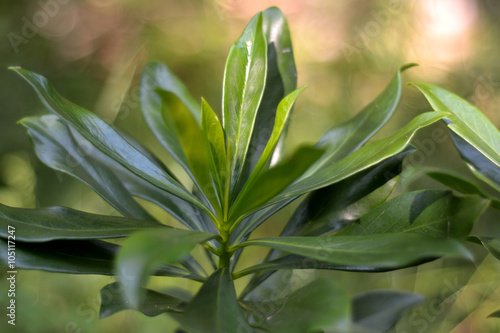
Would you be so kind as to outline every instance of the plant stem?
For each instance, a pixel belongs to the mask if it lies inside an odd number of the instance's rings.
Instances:
[[[220,235],[222,239],[220,250],[219,264],[219,268],[230,268],[230,259],[232,255],[232,252],[230,252],[230,234],[226,228],[227,228],[227,224],[223,225],[223,226],[220,231]]]

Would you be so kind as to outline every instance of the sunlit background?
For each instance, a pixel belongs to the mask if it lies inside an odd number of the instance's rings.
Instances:
[[[441,85],[478,106],[500,128],[500,2],[493,0],[407,0],[375,1],[283,0],[275,1],[253,0],[121,0],[3,0],[0,7],[0,202],[8,205],[29,208],[61,205],[95,213],[116,214],[112,208],[88,188],[66,175],[52,171],[37,160],[24,129],[15,123],[22,117],[46,112],[30,87],[6,67],[17,65],[47,76],[66,98],[93,111],[109,122],[131,134],[170,163],[169,157],[162,153],[140,117],[138,109],[137,82],[142,68],[151,60],[163,61],[182,79],[196,98],[204,97],[220,113],[221,88],[225,58],[231,45],[254,14],[272,5],[280,7],[287,17],[292,36],[300,86],[307,85],[295,108],[287,143],[288,152],[303,142],[313,143],[330,127],[351,117],[380,92],[402,64],[415,62],[421,65],[404,73],[405,82],[420,81]],[[296,272],[280,278],[279,290],[296,288],[317,276],[329,276],[341,282],[351,295],[375,288],[391,288],[421,293],[427,297],[427,302],[403,318],[394,332],[500,332],[500,319],[485,319],[491,312],[500,309],[500,264],[478,247],[471,247],[478,259],[473,263],[443,260],[392,273],[362,274],[335,272]],[[99,288],[114,281],[112,277],[60,275],[26,270],[18,274],[17,323],[15,328],[7,325],[5,317],[5,273],[0,272],[1,332],[67,333],[72,332],[173,332],[177,325],[167,316],[149,318],[129,310],[103,320],[98,320]],[[439,124],[421,132],[413,143],[424,152],[410,160],[408,165],[448,166],[464,174],[468,174],[449,140],[429,143],[428,137],[435,131],[445,131],[445,126]],[[430,107],[414,88],[405,85],[403,101],[394,119],[378,136],[387,135]],[[288,207],[259,230],[258,234],[277,235],[294,207]],[[177,279],[153,279],[155,287],[180,286],[196,292],[197,284]],[[491,228],[479,222],[478,233],[500,237],[500,216],[488,212],[483,220],[498,221],[499,227]],[[256,263],[266,252],[259,248],[243,257],[246,263]],[[423,178],[407,188],[439,187],[431,181]]]

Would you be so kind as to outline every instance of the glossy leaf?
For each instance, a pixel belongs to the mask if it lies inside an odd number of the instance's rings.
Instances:
[[[35,209],[28,209],[11,207],[0,204],[0,236],[7,238],[8,234],[8,226],[13,226],[16,230],[16,235],[18,240],[29,242],[42,242],[60,239],[99,239],[123,237],[127,236],[136,231],[155,228],[168,228],[156,222],[113,216],[100,215],[88,213],[64,207],[55,207]]]
[[[430,125],[448,114],[435,112],[421,114],[400,130],[387,138],[378,140],[367,144],[348,156],[336,163],[320,170],[312,175],[294,183],[277,196],[265,204],[272,205],[311,191],[316,190],[331,185],[372,166],[403,151],[408,146],[409,142],[418,129]]]
[[[338,235],[365,235],[386,233],[415,232],[438,238],[454,238],[463,240],[468,236],[475,222],[487,206],[489,201],[478,196],[458,197],[448,191],[430,190],[424,190],[402,194],[379,206],[363,216],[360,220],[339,231]]]
[[[478,243],[483,245],[488,252],[489,252],[496,258],[500,260],[500,239],[490,237],[480,236],[470,236],[468,240],[472,242]]]
[[[304,172],[323,154],[323,150],[307,147],[302,147],[297,150],[292,157],[280,163],[274,167],[263,172],[252,182],[245,186],[239,194],[229,212],[229,221],[235,221],[238,217],[243,216],[248,212],[258,208],[277,195]]]
[[[436,259],[443,256],[449,256],[461,258],[470,258],[470,253],[461,243],[453,239],[438,239],[415,233],[395,233],[390,234],[381,234],[350,236],[297,237],[279,237],[250,240],[240,244],[236,248],[251,246],[264,246],[320,261],[335,264],[337,269],[355,271],[386,271],[410,266]]]
[[[349,298],[346,292],[336,283],[332,280],[327,278],[318,278],[284,298],[279,300],[258,302],[259,301],[242,301],[243,305],[251,314],[251,318],[255,321],[257,326],[263,327],[267,331],[275,333],[296,333],[317,332],[321,331],[330,332],[348,332],[351,310],[351,306]]]
[[[500,132],[483,113],[465,100],[454,94],[442,88],[430,84],[418,83],[411,83],[416,87],[424,94],[434,110],[450,112],[452,114],[446,117],[448,127],[459,136],[471,145],[498,167],[500,168]]]
[[[401,72],[407,69],[417,65],[415,64],[409,64],[400,68],[396,75],[383,92],[355,116],[346,122],[336,126],[331,129],[324,134],[317,145],[326,149],[325,155],[308,171],[308,175],[312,174],[316,171],[334,163],[340,160],[359,148],[364,144],[387,123],[394,113],[401,99],[402,85]]]
[[[462,158],[475,176],[489,185],[497,191],[500,192],[500,168],[496,164],[492,162],[480,152],[466,141],[456,134],[450,131],[450,135],[456,147]]]
[[[95,147],[91,145],[80,146],[71,135],[68,126],[58,117],[54,115],[48,115],[46,116],[25,118],[19,122],[28,129],[28,133],[35,148],[38,158],[45,164],[53,169],[69,174],[87,184],[102,197],[125,216],[151,220],[153,218],[132,198],[131,194],[113,172],[108,168],[104,166],[92,156],[93,151]]]
[[[68,101],[60,96],[49,82],[42,76],[26,70],[16,67],[11,68],[20,75],[33,86],[42,101],[49,110],[59,115],[73,126],[88,140],[95,146],[131,171],[158,187],[186,201],[199,207],[210,214],[207,208],[196,198],[192,195],[177,181],[151,161],[131,145],[114,130],[102,120],[90,112]]]
[[[184,312],[174,317],[180,322],[183,327],[191,333],[197,333],[214,332],[223,333],[246,332],[252,332],[245,319],[237,301],[233,282],[229,270],[222,268],[212,274],[187,306]]]
[[[276,7],[272,7],[263,11],[263,30],[267,43],[267,69],[265,89],[258,111],[249,147],[246,158],[241,181],[245,182],[257,163],[271,135],[276,116],[276,112],[278,105],[282,99],[296,89],[297,83],[297,74],[295,65],[291,40],[287,22],[285,17],[281,11]],[[285,122],[285,127],[272,155],[272,165],[277,162],[283,149],[283,144],[289,123]],[[254,19],[258,19],[258,15]]]
[[[228,156],[231,168],[231,193],[235,191],[245,162],[245,158],[250,142],[257,113],[264,91],[267,68],[267,45],[262,26],[262,15],[258,15],[249,23],[241,36],[230,49],[225,68],[223,88],[223,125],[229,142],[228,149]]]
[[[116,265],[118,278],[124,285],[125,298],[133,307],[138,308],[141,304],[141,287],[146,282],[149,275],[161,264],[173,264],[185,258],[196,245],[215,237],[215,235],[208,233],[174,229],[162,229],[145,231],[135,234],[125,241],[118,255]]]
[[[137,310],[146,315],[152,317],[169,312],[180,312],[185,305],[183,300],[171,295],[151,290],[145,289],[140,292],[144,295],[144,302]],[[120,283],[117,282],[109,284],[102,288],[100,292],[101,301],[100,312],[100,319],[105,318],[121,311],[134,308],[123,298],[123,293],[124,287]]]
[[[215,184],[219,200],[221,206],[224,196],[224,192],[226,187],[227,169],[227,159],[224,132],[220,122],[216,114],[207,102],[202,98],[202,112],[201,129],[203,137],[204,146],[209,155],[209,166],[212,179]]]
[[[358,325],[378,332],[386,332],[395,326],[398,321],[406,312],[424,302],[425,298],[422,296],[406,292],[387,290],[376,290],[360,294],[355,296],[352,301],[353,315],[353,322]]]

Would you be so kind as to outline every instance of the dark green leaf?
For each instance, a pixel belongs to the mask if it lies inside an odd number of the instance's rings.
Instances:
[[[381,234],[350,236],[298,237],[279,237],[250,240],[240,244],[236,248],[251,246],[263,246],[337,265],[335,269],[355,271],[384,271],[402,268],[418,264],[445,256],[464,258],[470,258],[471,254],[461,243],[453,239],[438,239],[415,233],[392,233],[390,234]]]
[[[208,233],[184,230],[172,229],[163,229],[159,230],[152,230],[136,233],[125,241],[118,255],[116,264],[118,277],[125,287],[125,298],[133,307],[138,308],[141,304],[141,287],[146,282],[149,275],[161,264],[173,264],[185,258],[196,245],[215,237],[215,235]]]
[[[478,243],[483,245],[494,257],[500,260],[500,239],[490,237],[480,236],[470,236],[468,240],[472,242]]]
[[[309,175],[322,168],[332,164],[340,160],[359,148],[365,143],[387,123],[394,113],[398,106],[401,98],[402,87],[401,72],[408,68],[415,66],[417,64],[409,64],[402,67],[398,72],[394,78],[380,95],[369,104],[354,117],[346,122],[336,126],[331,129],[324,134],[317,145],[326,149],[326,153],[308,172]]]
[[[319,189],[333,184],[377,164],[382,161],[403,151],[417,130],[433,123],[447,115],[447,113],[425,113],[418,116],[396,133],[384,139],[378,140],[367,144],[338,162],[324,168],[312,175],[294,183],[277,196],[265,204],[272,205],[311,191]]]
[[[124,237],[136,231],[154,228],[164,228],[168,227],[155,222],[114,216],[99,215],[83,212],[64,207],[55,207],[36,209],[27,209],[10,207],[0,204],[0,236],[7,238],[7,226],[15,226],[17,239],[22,241],[31,242],[42,242],[60,239],[98,239]]]
[[[208,214],[212,214],[200,201],[191,194],[176,180],[137,150],[108,125],[92,113],[68,101],[59,95],[48,81],[42,76],[17,67],[11,67],[16,72],[32,85],[47,108],[53,112],[59,115],[73,126],[88,140],[96,147],[124,166],[131,171],[148,181],[152,184],[202,209]]]
[[[488,318],[500,318],[500,310],[498,310],[494,312],[489,315]]]
[[[475,222],[487,206],[489,201],[477,196],[457,197],[448,191],[430,190],[423,190],[402,194],[379,206],[363,216],[360,220],[339,231],[338,235],[365,235],[386,233],[415,232],[438,238],[454,238],[463,240],[468,236]]]
[[[121,213],[125,216],[146,219],[153,219],[132,197],[131,194],[112,171],[94,158],[95,147],[85,140],[88,145],[81,146],[75,140],[71,134],[68,126],[58,117],[54,115],[48,115],[46,116],[25,118],[19,122],[27,128],[39,159],[48,166],[56,170],[67,173],[87,184]]]
[[[440,87],[428,84],[420,83],[411,83],[423,93],[435,111],[444,111],[452,113],[446,117],[448,127],[459,136],[466,141],[493,163],[500,168],[500,132],[483,113],[465,100],[454,94]]]
[[[321,331],[332,332],[348,332],[351,310],[351,306],[350,301],[345,291],[331,279],[325,278],[319,278],[294,292],[285,298],[272,301],[242,301],[244,308],[251,313],[251,318],[257,327],[262,327],[268,331],[275,333],[309,333]]]
[[[221,268],[211,275],[188,305],[183,313],[174,316],[181,324],[183,327],[191,333],[203,333],[207,332],[228,333],[235,333],[240,332],[245,333],[249,333],[253,332],[247,323],[237,301],[234,286],[231,275],[227,269]]]
[[[250,21],[240,38],[232,46],[227,59],[224,76],[223,93],[223,123],[228,142],[228,157],[231,164],[231,193],[235,192],[244,165],[247,152],[250,142],[257,113],[264,91],[267,67],[267,45],[262,26],[262,15],[260,14]]]
[[[309,147],[302,147],[297,150],[292,157],[278,164],[274,167],[263,172],[251,183],[247,183],[239,194],[229,212],[229,221],[233,221],[251,211],[257,209],[274,197],[295,180],[306,170],[323,154],[323,150]]]
[[[406,292],[387,290],[370,291],[356,296],[352,299],[353,316],[353,320],[355,324],[373,330],[380,332],[386,332],[390,330],[406,312],[423,302],[426,299],[422,296]]]
[[[137,310],[146,315],[152,317],[168,312],[180,312],[185,304],[183,300],[171,295],[151,290],[145,289],[140,292],[144,295],[144,302]],[[116,283],[109,284],[102,288],[100,294],[101,299],[100,314],[100,319],[105,318],[121,311],[134,308],[123,298],[123,292],[124,288],[122,284],[115,282]]]

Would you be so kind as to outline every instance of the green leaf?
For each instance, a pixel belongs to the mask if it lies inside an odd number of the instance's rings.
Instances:
[[[302,333],[323,331],[330,332],[348,332],[350,320],[351,306],[349,298],[346,292],[336,283],[332,280],[327,278],[318,278],[284,298],[272,301],[243,301],[243,306],[252,314],[251,318],[258,324],[262,323],[262,327],[266,330],[275,333]]]
[[[144,302],[137,310],[146,315],[152,317],[169,312],[180,312],[185,305],[183,300],[171,295],[151,290],[145,289],[140,292],[144,295]],[[118,312],[129,309],[134,309],[123,297],[124,286],[116,281],[115,283],[109,284],[102,288],[100,292],[101,301],[100,312],[100,318],[106,318]]]
[[[220,215],[218,209],[220,206],[216,190],[209,171],[209,157],[207,149],[200,149],[200,144],[205,139],[199,124],[180,99],[175,94],[168,92],[158,91],[163,101],[163,118],[168,130],[178,142],[178,144],[186,158],[187,165],[195,183],[202,193],[208,200],[217,213]]]
[[[472,242],[478,243],[483,245],[488,252],[489,252],[496,258],[500,260],[500,239],[490,237],[480,236],[470,236],[468,240]]]
[[[403,151],[409,143],[416,131],[437,121],[448,114],[446,113],[434,113],[425,113],[414,118],[411,122],[394,134],[384,139],[378,140],[367,144],[338,162],[322,169],[310,176],[302,179],[294,183],[278,195],[264,205],[269,206],[295,197],[299,195],[331,185],[372,166]]]
[[[500,132],[483,113],[465,100],[450,92],[440,87],[428,84],[420,83],[411,83],[424,94],[434,110],[450,112],[452,114],[446,117],[448,127],[459,136],[471,145],[498,167],[500,167]]]
[[[225,192],[227,173],[227,160],[224,133],[220,122],[216,114],[207,102],[203,98],[201,108],[202,112],[201,129],[206,150],[209,155],[209,166],[212,179],[215,184],[219,200],[219,204],[221,207]]]
[[[211,275],[188,305],[183,313],[174,316],[181,324],[183,327],[191,333],[200,333],[211,332],[224,333],[247,332],[252,332],[245,319],[236,298],[236,294],[230,272],[225,268],[221,268]]]
[[[261,173],[253,182],[247,183],[239,194],[229,212],[229,221],[236,221],[237,218],[243,216],[248,213],[259,208],[282,191],[302,174],[323,154],[323,150],[310,147],[301,147],[288,159],[276,165],[276,166]]]
[[[236,249],[249,246],[265,246],[319,261],[335,264],[337,270],[362,271],[386,271],[415,265],[444,256],[449,256],[461,258],[470,258],[471,254],[461,243],[454,239],[438,239],[415,233],[392,233],[390,234],[380,234],[349,236],[297,237],[279,237],[250,240],[235,246]]]
[[[282,12],[276,7],[272,7],[263,11],[263,29],[267,44],[267,71],[265,89],[259,108],[256,119],[240,182],[245,183],[258,161],[271,135],[273,124],[275,124],[276,112],[278,105],[282,99],[296,89],[297,83],[297,74],[294,60],[293,51],[290,35],[286,19]],[[283,145],[289,122],[285,122],[283,130],[278,143],[274,150],[272,161],[277,162],[283,149]],[[259,14],[254,17],[255,21]]]
[[[411,293],[391,290],[376,290],[360,294],[355,296],[352,301],[353,315],[353,320],[355,324],[373,330],[380,332],[386,332],[395,326],[398,321],[407,311],[424,302],[425,297]]]
[[[58,117],[54,115],[46,115],[48,116],[24,118],[21,123],[26,126],[34,144],[37,155],[45,163],[52,168],[69,174],[86,183],[125,216],[136,217],[143,219],[152,219],[136,201],[132,199],[131,195],[153,202],[167,211],[173,216],[191,229],[206,231],[199,217],[201,213],[197,208],[174,196],[154,186],[130,171],[117,162],[98,150],[95,146],[66,124]]]
[[[488,318],[500,318],[500,310],[498,310],[494,312],[489,315]]]
[[[486,183],[500,193],[500,168],[481,153],[461,137],[450,131],[450,135],[454,143],[462,158],[473,174],[479,179]]]
[[[146,282],[148,277],[159,264],[172,264],[184,259],[197,244],[216,237],[214,234],[200,232],[174,229],[163,229],[161,230],[152,230],[140,232],[132,236],[125,241],[117,257],[116,265],[118,278],[125,285],[125,298],[134,308],[138,308],[141,304],[141,287]]]
[[[60,239],[99,239],[123,237],[127,236],[136,231],[155,228],[168,228],[156,222],[113,216],[100,215],[83,212],[64,207],[55,207],[36,209],[28,209],[11,207],[0,204],[0,236],[8,238],[7,226],[13,226],[16,230],[16,239],[28,242],[42,242]]]
[[[415,232],[438,238],[453,238],[464,240],[469,234],[475,222],[487,206],[489,201],[477,196],[457,197],[448,191],[430,190],[423,190],[402,194],[387,202],[382,204],[363,216],[359,221],[350,225],[337,233],[339,235],[363,235],[406,232]]]
[[[318,143],[319,147],[327,148],[324,156],[306,173],[310,175],[316,171],[334,163],[340,160],[359,148],[364,144],[388,122],[396,110],[401,98],[402,88],[401,72],[407,69],[417,65],[415,64],[407,64],[401,68],[383,92],[355,116],[346,122],[336,126],[331,129],[324,134]]]
[[[152,184],[202,209],[208,214],[212,214],[198,199],[191,194],[176,180],[132,146],[107,124],[92,113],[68,101],[60,96],[49,82],[42,76],[17,67],[10,67],[32,85],[47,108],[53,112],[59,115],[73,126],[80,133],[95,146],[128,169]]]
[[[131,194],[122,183],[110,169],[104,166],[92,156],[93,151],[95,147],[91,145],[81,147],[70,134],[70,130],[66,124],[58,117],[54,115],[49,115],[40,117],[29,117],[23,119],[19,122],[28,129],[28,133],[34,146],[38,157],[42,162],[53,169],[64,172],[78,179],[87,184],[121,213],[125,216],[151,220],[153,218],[132,198]]]
[[[229,53],[225,68],[223,88],[223,125],[229,142],[228,149],[228,156],[231,167],[231,191],[234,195],[245,162],[245,158],[250,142],[257,113],[264,91],[267,68],[267,45],[262,26],[262,15],[260,14],[249,23],[241,36],[232,46]]]

